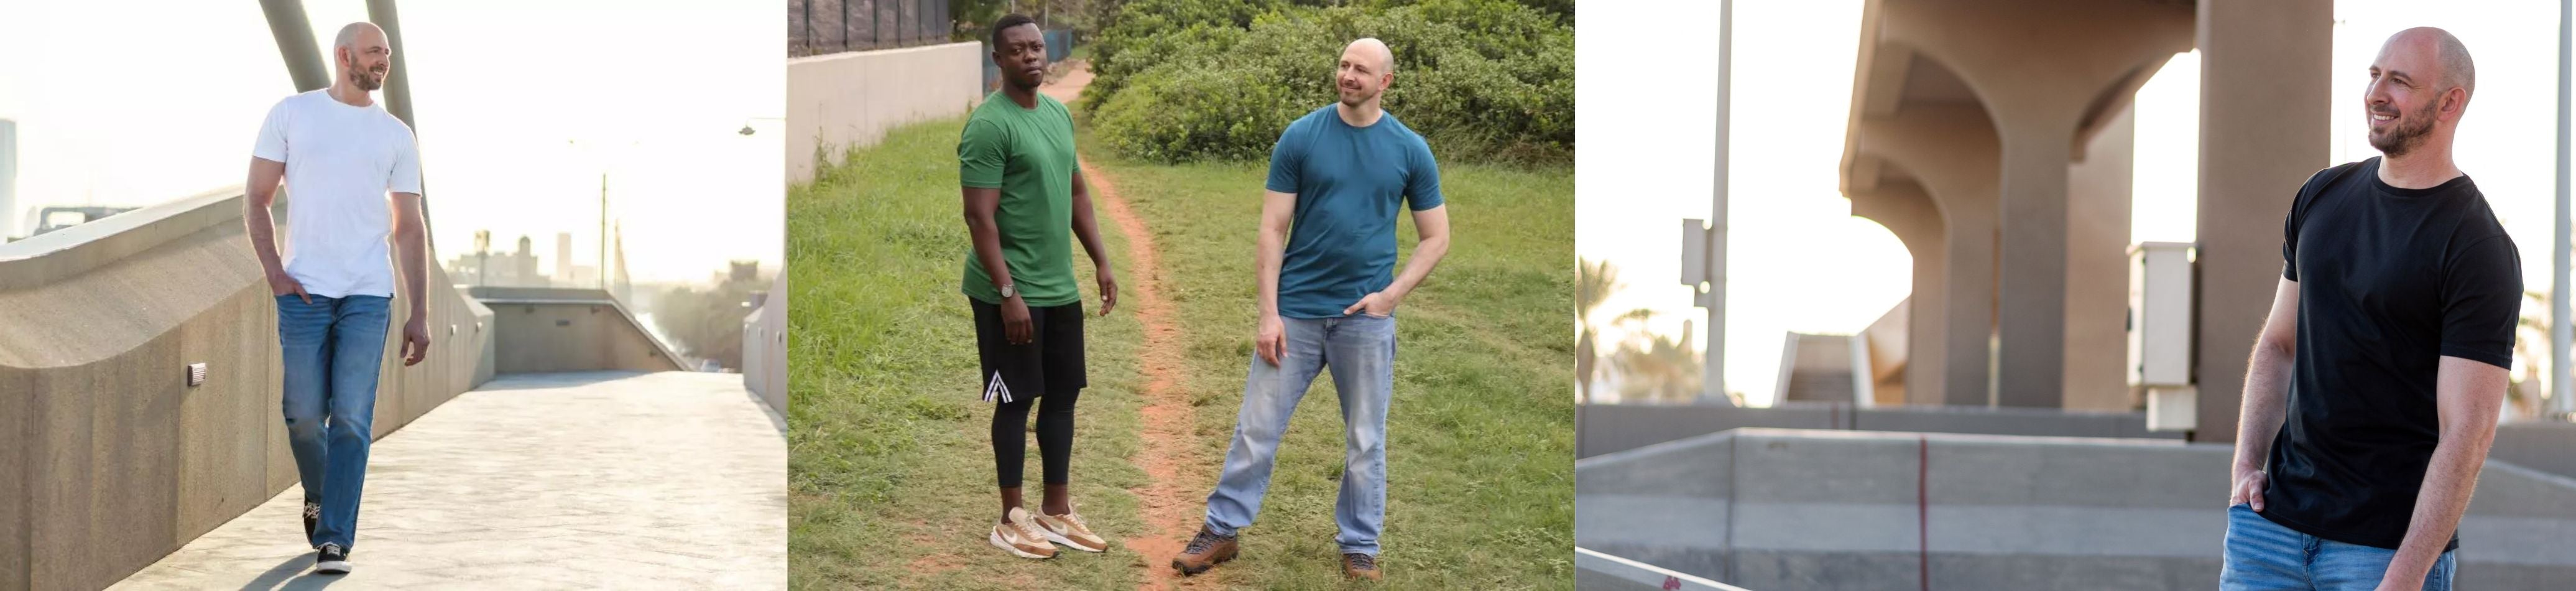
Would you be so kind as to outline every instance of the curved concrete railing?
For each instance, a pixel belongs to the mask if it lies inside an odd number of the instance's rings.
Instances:
[[[206,193],[0,246],[0,589],[106,587],[294,484],[296,477],[278,408],[279,377],[275,305],[240,223],[242,192],[238,188]],[[493,375],[491,312],[452,289],[432,289],[428,306],[435,347],[427,362],[406,369],[395,359],[400,339],[387,341],[374,426],[380,438]],[[202,382],[190,385],[193,364],[204,367]],[[444,272],[432,269],[431,285],[447,285]],[[396,325],[407,321],[406,306],[396,305]]]
[[[2222,498],[2231,451],[2228,445],[2149,440],[1754,428],[1738,429],[1577,460],[1576,545],[1673,570],[1759,589],[2208,589],[2218,580],[2227,517]],[[2576,578],[2576,512],[2576,480],[2490,460],[2459,531],[2458,586],[2479,589],[2539,589]]]
[[[473,298],[494,310],[498,373],[530,373],[613,370],[656,371],[691,371],[680,356],[643,326],[632,313],[605,290],[586,288],[472,287],[466,290]]]

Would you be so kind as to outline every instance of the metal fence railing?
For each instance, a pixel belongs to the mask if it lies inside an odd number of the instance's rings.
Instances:
[[[787,12],[788,38],[788,56],[795,57],[851,51],[897,48],[949,42],[953,31],[951,0],[790,0]]]

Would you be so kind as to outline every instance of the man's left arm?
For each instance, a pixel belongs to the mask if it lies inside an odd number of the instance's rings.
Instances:
[[[1117,283],[1108,252],[1100,239],[1091,194],[1078,167],[1071,176],[1072,230],[1093,263],[1102,301],[1098,315],[1107,316],[1114,308],[1117,301]]]
[[[2422,480],[2406,533],[2378,588],[2385,590],[2419,590],[2454,533],[2469,503],[2493,437],[2509,378],[2514,336],[2524,298],[2518,252],[2511,240],[2501,233],[2453,247],[2443,265],[2440,298],[2443,309],[2435,395],[2439,436]]]
[[[426,245],[426,224],[423,209],[422,183],[417,142],[406,136],[395,158],[387,183],[392,197],[395,253],[402,271],[403,299],[408,302],[409,316],[403,331],[404,366],[419,364],[428,354],[432,340],[428,328],[427,278],[430,271]]]
[[[426,296],[427,290],[428,261],[425,243],[425,226],[420,207],[422,199],[420,193],[393,193],[395,254],[402,267],[403,295],[409,306],[409,319],[404,326],[404,365],[409,366],[419,364],[428,355],[431,339],[427,326],[428,313]]]
[[[1405,194],[1412,213],[1417,235],[1417,244],[1410,259],[1388,287],[1376,293],[1369,294],[1345,310],[1344,315],[1359,312],[1382,316],[1391,315],[1395,307],[1432,272],[1450,246],[1450,236],[1437,163],[1426,145],[1417,145],[1411,156],[1410,172],[1406,181]]]
[[[2440,435],[2425,474],[2409,523],[2407,533],[2378,587],[2383,590],[2414,590],[2422,588],[2431,569],[2454,532],[2467,507],[2495,431],[2498,414],[2509,379],[2507,369],[2484,362],[2443,355],[2438,364],[2437,395]]]

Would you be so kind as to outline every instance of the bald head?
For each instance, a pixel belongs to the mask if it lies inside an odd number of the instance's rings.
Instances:
[[[2417,27],[2401,31],[2391,36],[2383,46],[2382,53],[2403,52],[2421,56],[2423,62],[2431,64],[2436,71],[2419,74],[2437,83],[2436,91],[2457,87],[2474,94],[2475,68],[2469,52],[2463,43],[2455,36],[2442,29],[2434,27]]]
[[[2448,154],[2452,134],[2473,94],[2475,81],[2474,65],[2466,48],[2455,36],[2438,28],[2421,27],[2402,30],[2388,38],[2370,66],[2371,80],[2364,97],[2371,144],[2391,159],[2401,158],[2430,146],[2435,154]]]
[[[379,89],[390,69],[391,50],[384,31],[376,25],[362,21],[348,24],[340,29],[335,39],[333,52],[339,78],[364,90],[373,91]]]
[[[1394,60],[1391,51],[1385,43],[1375,38],[1362,38],[1348,44],[1339,59],[1336,80],[1341,102],[1348,107],[1374,109],[1377,99],[1391,83]]]
[[[1345,59],[1359,58],[1373,61],[1379,73],[1391,73],[1395,66],[1391,50],[1383,41],[1375,38],[1361,38],[1347,45],[1344,53]]]

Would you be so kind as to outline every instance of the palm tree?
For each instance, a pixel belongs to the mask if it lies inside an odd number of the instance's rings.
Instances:
[[[1576,348],[1576,370],[1578,382],[1579,404],[1589,404],[1592,400],[1593,377],[1599,355],[1596,348],[1598,332],[1591,320],[1592,312],[1610,295],[1623,287],[1617,279],[1617,267],[1606,261],[1586,261],[1578,259],[1579,276],[1577,302],[1578,341]]]
[[[1698,394],[1701,360],[1689,347],[1692,327],[1686,320],[1680,338],[1654,334],[1641,326],[1657,314],[1653,310],[1640,308],[1621,315],[1612,323],[1627,327],[1629,336],[1610,357],[1622,377],[1623,397],[1634,397],[1668,403],[1685,403],[1694,399]]]

